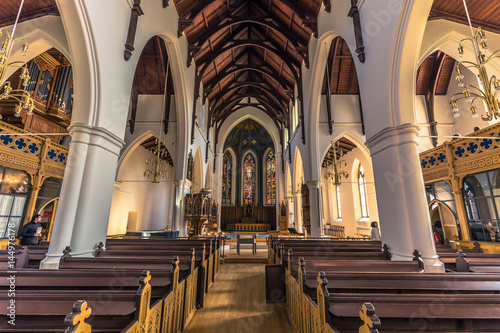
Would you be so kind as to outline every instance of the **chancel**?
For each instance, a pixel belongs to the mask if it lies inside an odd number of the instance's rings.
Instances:
[[[0,303],[0,332],[148,332],[155,333],[260,332],[498,332],[500,301],[500,132],[498,95],[500,91],[500,0],[350,0],[2,0],[0,8]]]

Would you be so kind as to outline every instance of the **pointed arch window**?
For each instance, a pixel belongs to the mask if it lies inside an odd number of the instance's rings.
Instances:
[[[361,210],[362,218],[369,218],[367,196],[366,186],[366,182],[365,173],[363,168],[361,164],[359,167],[358,175],[358,179],[360,198]]]
[[[254,204],[255,200],[255,165],[256,165],[254,156],[249,153],[244,157],[243,170],[244,174],[243,175],[243,204]]]
[[[222,205],[231,205],[232,185],[232,167],[233,169],[232,160],[232,154],[227,149],[223,157],[223,165],[222,200]]]
[[[272,205],[276,204],[276,191],[275,168],[276,170],[275,163],[275,156],[273,150],[270,150],[266,157],[266,187],[267,191],[266,196],[266,202],[268,205]]]

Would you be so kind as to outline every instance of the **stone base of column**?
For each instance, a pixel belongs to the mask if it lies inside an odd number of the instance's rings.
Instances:
[[[423,257],[424,256],[421,257],[424,263],[424,272],[427,273],[444,273],[445,271],[444,264],[440,261],[438,257]],[[391,261],[413,261],[413,256],[409,256],[395,253],[391,253]]]
[[[62,255],[55,255],[47,254],[45,258],[41,261],[40,265],[40,269],[59,269],[60,259]]]
[[[437,258],[421,258],[424,262],[424,269],[425,273],[445,273],[445,268],[443,263]]]

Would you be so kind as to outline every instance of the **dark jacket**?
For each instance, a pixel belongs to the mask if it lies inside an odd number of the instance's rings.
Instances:
[[[39,237],[38,236],[34,236],[36,232],[37,228],[41,227],[41,223],[29,222],[22,227],[19,233],[19,235],[22,239],[21,240],[21,245],[37,245],[39,241]]]

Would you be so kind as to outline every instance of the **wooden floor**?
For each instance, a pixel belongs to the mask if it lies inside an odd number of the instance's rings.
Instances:
[[[277,333],[281,332],[285,333],[293,332],[282,304],[266,304],[265,297],[265,264],[221,264],[219,276],[205,298],[204,308],[197,311],[185,331],[187,333],[207,333],[211,332],[224,333],[251,333],[256,332],[263,333],[270,332]]]

